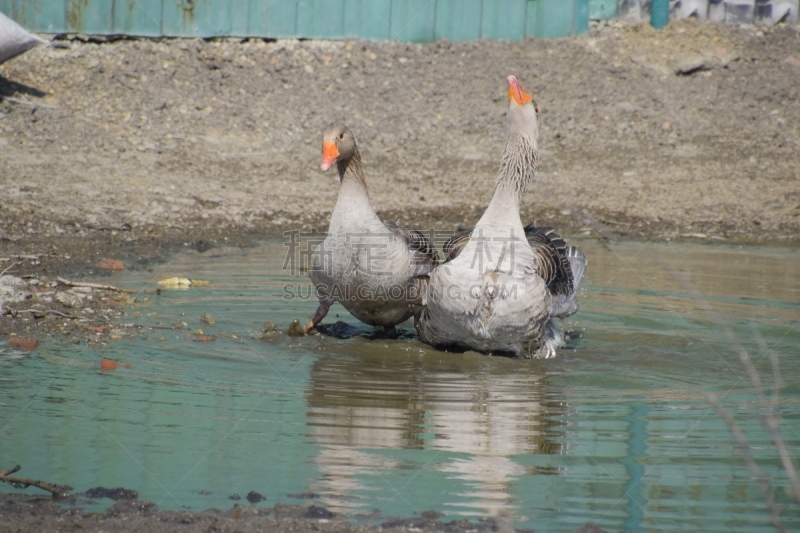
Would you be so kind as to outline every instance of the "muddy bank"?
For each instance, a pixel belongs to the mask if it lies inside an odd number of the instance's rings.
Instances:
[[[433,511],[422,512],[419,516],[408,519],[382,516],[379,511],[348,521],[322,507],[310,503],[306,505],[275,504],[271,507],[237,504],[227,511],[212,509],[201,512],[177,511],[163,511],[151,501],[132,499],[122,499],[111,505],[105,513],[87,512],[74,503],[61,506],[49,498],[43,498],[0,495],[0,533],[21,531],[32,532],[52,532],[56,526],[61,531],[102,531],[108,533],[137,531],[148,532],[251,532],[278,531],[336,533],[377,533],[381,531],[397,532],[480,533],[530,533],[530,530],[514,528],[512,524],[502,519],[454,520],[449,521],[440,513]],[[576,529],[576,533],[607,533],[591,523]]]

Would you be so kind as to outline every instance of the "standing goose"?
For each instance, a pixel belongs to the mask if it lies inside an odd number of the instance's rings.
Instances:
[[[353,316],[370,325],[382,327],[390,334],[396,325],[420,314],[422,295],[427,284],[428,275],[437,263],[436,254],[428,239],[418,232],[402,226],[382,222],[371,206],[359,152],[353,135],[345,125],[333,124],[324,131],[321,170],[326,171],[336,164],[340,181],[340,192],[331,219],[327,238],[313,250],[309,274],[320,301],[316,314],[304,329],[308,333],[325,317],[333,303],[340,302]]]
[[[577,311],[576,294],[585,270],[586,257],[574,247],[567,247],[563,240],[549,228],[523,227],[520,218],[520,205],[538,163],[538,140],[539,110],[529,94],[525,92],[514,76],[508,76],[508,120],[509,134],[493,196],[485,212],[472,231],[452,238],[445,246],[447,261],[432,272],[425,298],[425,307],[418,324],[418,332],[423,341],[441,348],[470,349],[486,353],[511,353],[523,357],[552,358],[561,344],[561,337],[552,318],[568,316]]]

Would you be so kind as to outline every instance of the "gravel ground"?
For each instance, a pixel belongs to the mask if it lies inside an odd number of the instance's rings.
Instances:
[[[371,516],[362,516],[358,523],[346,521],[322,507],[297,505],[276,504],[272,507],[257,507],[246,504],[234,504],[230,510],[224,511],[213,509],[198,513],[185,511],[162,511],[150,501],[136,499],[120,500],[110,506],[106,513],[87,513],[76,508],[65,510],[49,499],[26,498],[7,498],[0,496],[0,517],[5,519],[0,524],[0,533],[71,531],[117,533],[128,533],[134,531],[141,533],[162,532],[203,533],[209,532],[228,533],[271,532],[300,533],[377,533],[383,532],[400,533],[412,532],[461,533],[533,533],[529,530],[513,528],[509,522],[498,519],[481,519],[476,522],[461,520],[441,521],[442,514],[427,510],[411,520],[382,516],[378,513]],[[576,533],[608,533],[592,524],[587,524],[576,529]]]
[[[200,533],[262,533],[266,531],[283,533],[534,533],[528,529],[515,529],[509,521],[499,518],[488,518],[475,521],[461,520],[442,521],[443,514],[433,511],[425,511],[411,519],[383,516],[377,509],[373,514],[357,516],[358,521],[348,521],[322,507],[310,503],[303,505],[276,504],[270,507],[235,503],[227,512],[214,509],[198,512],[161,510],[153,502],[137,499],[117,499],[105,513],[84,512],[80,508],[71,506],[88,500],[85,496],[69,498],[66,510],[50,499],[31,497],[10,497],[0,494],[0,517],[5,519],[0,524],[0,533],[46,533],[69,531],[115,533],[159,533],[163,532]],[[593,524],[589,523],[574,529],[575,533],[609,533]],[[101,487],[92,490],[109,491]]]
[[[540,177],[529,193],[524,215],[575,232],[587,227],[651,238],[674,238],[691,233],[731,240],[800,241],[800,104],[800,68],[786,58],[800,59],[798,27],[743,28],[685,21],[658,32],[648,26],[617,23],[584,37],[504,43],[486,42],[419,45],[349,41],[127,40],[105,43],[60,40],[55,47],[35,50],[0,67],[0,95],[13,97],[0,103],[2,249],[10,253],[39,238],[54,243],[103,229],[125,243],[148,236],[223,234],[245,230],[263,232],[325,224],[337,196],[338,180],[318,170],[321,129],[335,119],[350,125],[360,142],[374,206],[382,214],[420,227],[474,222],[490,199],[505,138],[505,76],[514,72],[541,106],[543,119]]]
[[[106,342],[129,334],[121,324],[128,295],[112,289],[74,286],[73,281],[113,274],[97,265],[102,258],[120,260],[127,269],[145,268],[185,245],[201,251],[222,244],[245,245],[284,229],[325,229],[337,195],[339,180],[318,170],[321,130],[333,120],[349,124],[359,141],[373,203],[381,216],[420,228],[450,229],[475,223],[490,199],[505,138],[506,76],[514,73],[538,102],[543,115],[540,171],[523,207],[523,219],[556,226],[564,234],[587,234],[598,238],[693,239],[745,242],[800,243],[800,34],[797,27],[734,27],[690,21],[672,22],[664,31],[622,22],[594,27],[590,35],[565,39],[416,45],[399,43],[239,40],[119,40],[107,43],[73,36],[0,65],[0,272],[8,270],[0,283],[0,335],[23,350],[50,336],[80,342]],[[48,530],[57,512],[48,506],[40,526],[35,511],[11,510],[7,504],[0,511],[25,530]],[[73,518],[90,530],[123,531],[125,519],[85,518]],[[171,518],[148,521],[147,531],[173,530],[177,524]],[[223,518],[195,515],[206,530]]]

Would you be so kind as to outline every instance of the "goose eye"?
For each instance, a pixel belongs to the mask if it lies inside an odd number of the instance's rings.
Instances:
[[[344,136],[344,133],[340,133],[339,138],[341,140],[343,140]]]
[[[538,105],[534,105],[534,109],[537,115],[539,114],[539,110]]]

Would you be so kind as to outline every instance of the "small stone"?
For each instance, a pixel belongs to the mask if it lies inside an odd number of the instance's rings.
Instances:
[[[305,516],[308,518],[321,519],[329,519],[334,517],[335,513],[332,512],[323,507],[312,505],[308,509]]]
[[[665,131],[670,131],[671,127],[671,124],[668,122],[664,122],[662,126],[662,129]]]
[[[214,326],[216,322],[213,316],[207,312],[201,316],[200,320],[201,324],[209,326]]]
[[[11,287],[25,287],[28,283],[22,278],[17,277],[12,275],[3,275],[0,279],[0,285]]]
[[[252,504],[253,504],[257,503],[266,499],[264,496],[259,493],[255,491],[251,491],[247,494],[246,499]]]
[[[303,499],[307,500],[310,499],[315,499],[320,497],[320,495],[316,493],[312,492],[305,492],[301,493],[291,493],[286,496],[290,498]]]
[[[135,514],[148,515],[157,511],[157,507],[156,504],[147,500],[139,500],[125,499],[119,501],[106,510],[106,514],[110,516],[115,516]]]
[[[199,329],[194,330],[194,334],[197,335],[204,335],[204,334],[203,330],[198,328]]]
[[[729,68],[731,63],[739,60],[739,55],[735,53],[727,53],[719,56],[719,62],[722,67]]]
[[[169,289],[186,288],[191,287],[192,283],[189,279],[185,278],[172,277],[160,280],[157,282],[159,286]]]
[[[278,337],[282,334],[275,322],[271,321],[266,321],[261,329],[255,332],[251,336],[251,338],[262,340],[269,340],[274,339]]]
[[[35,350],[38,346],[39,343],[38,340],[32,337],[24,337],[14,336],[9,339],[9,346],[17,350],[27,352]]]
[[[83,303],[81,297],[75,294],[70,292],[63,291],[55,293],[54,300],[69,308],[81,308]]]
[[[114,259],[106,258],[102,258],[95,266],[95,267],[102,270],[113,271],[121,271],[125,269],[124,264],[120,261]]]
[[[107,498],[118,501],[121,500],[136,500],[139,496],[137,491],[120,487],[112,489],[108,489],[103,487],[96,487],[85,491],[85,497],[95,499]]]
[[[29,285],[24,279],[9,275],[0,276],[0,300],[3,304],[18,303],[31,298],[31,293],[23,289]]]
[[[234,501],[238,501],[242,499],[241,498],[237,493],[232,494],[234,495],[229,496],[228,500],[229,499]]]
[[[698,55],[685,57],[678,63],[675,69],[675,73],[679,75],[689,75],[701,70],[706,70],[710,67],[707,60],[704,56]]]
[[[797,59],[792,56],[789,56],[783,61],[787,64],[794,67],[800,68],[800,60]]]
[[[305,332],[303,326],[301,325],[299,320],[294,320],[290,325],[286,333],[288,335],[292,337],[300,337],[305,336]]]

